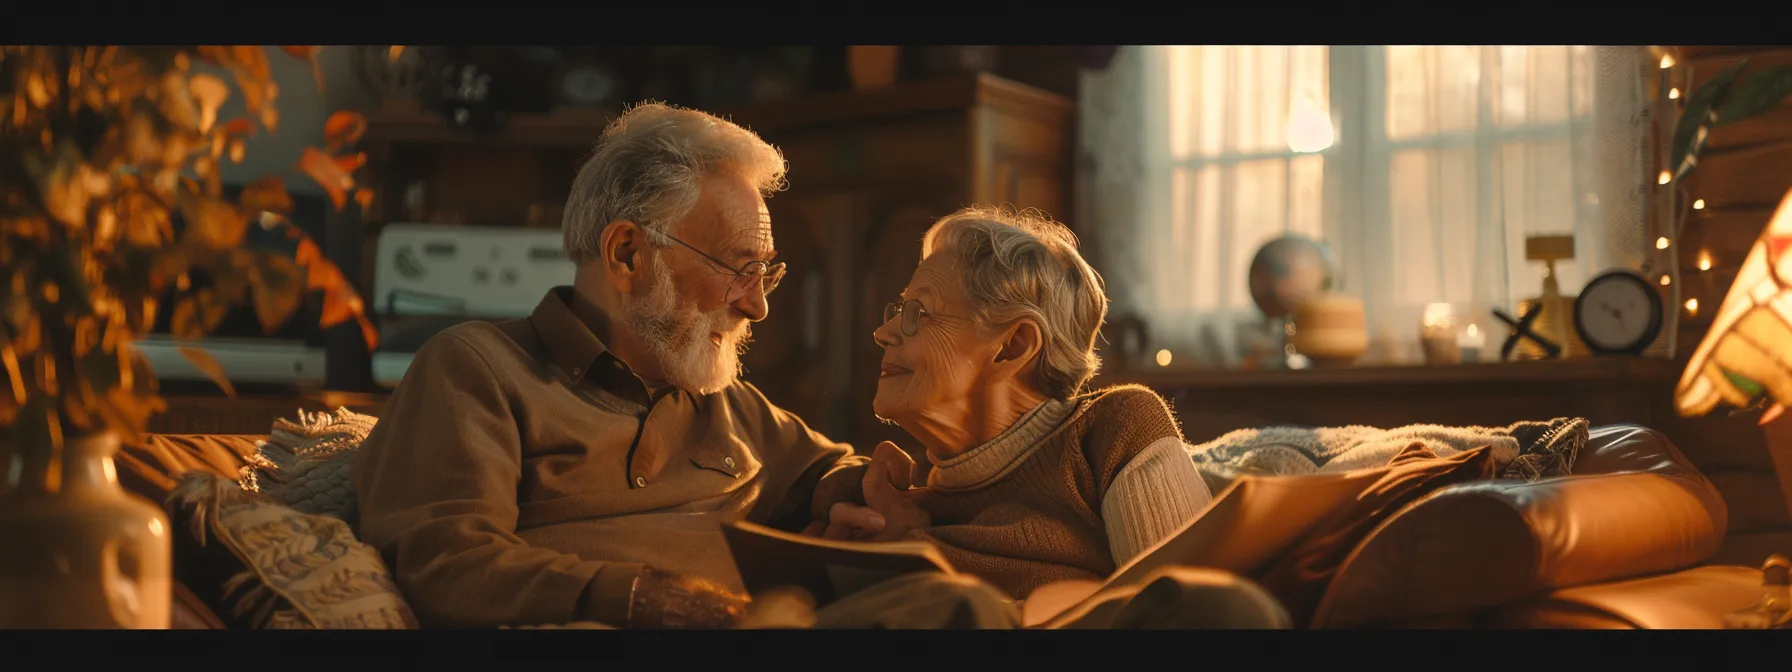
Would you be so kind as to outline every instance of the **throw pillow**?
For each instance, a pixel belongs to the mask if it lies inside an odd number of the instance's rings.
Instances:
[[[356,539],[345,522],[334,516],[304,513],[261,494],[243,490],[236,481],[196,471],[183,477],[170,498],[167,506],[189,525],[192,536],[200,546],[227,550],[241,570],[223,586],[225,603],[233,606],[226,618],[248,627],[267,629],[415,629],[417,620],[390,577],[390,572],[376,550]]]

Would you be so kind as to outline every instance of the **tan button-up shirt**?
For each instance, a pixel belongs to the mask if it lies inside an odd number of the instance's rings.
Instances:
[[[471,627],[568,623],[582,619],[627,626],[633,585],[643,565],[705,577],[740,591],[740,579],[718,526],[736,519],[791,527],[819,517],[836,501],[862,501],[858,486],[867,458],[818,434],[743,381],[704,397],[676,389],[650,391],[571,311],[564,286],[549,292],[530,317],[499,323],[473,322],[446,329],[422,346],[357,457],[354,480],[359,502],[359,537],[382,551],[400,589],[426,626]]]

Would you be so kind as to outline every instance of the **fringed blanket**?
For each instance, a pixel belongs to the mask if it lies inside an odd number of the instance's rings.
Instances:
[[[268,441],[262,443],[260,453],[246,458],[250,464],[242,469],[238,483],[246,492],[259,492],[301,512],[335,517],[351,523],[355,521],[356,502],[351,479],[351,470],[356,452],[378,419],[339,408],[332,412],[298,412],[297,422],[281,419],[275,421]]]
[[[1361,426],[1312,428],[1282,427],[1237,430],[1205,443],[1188,448],[1210,489],[1217,494],[1240,475],[1293,475],[1334,472],[1384,466],[1410,444],[1421,444],[1442,458],[1483,446],[1491,447],[1496,472],[1502,477],[1533,481],[1540,478],[1570,474],[1577,455],[1588,439],[1589,423],[1585,418],[1558,418],[1547,421],[1524,421],[1503,427],[1449,426],[1419,424],[1390,429]]]

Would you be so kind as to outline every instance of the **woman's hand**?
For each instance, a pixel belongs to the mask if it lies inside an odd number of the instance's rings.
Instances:
[[[911,479],[915,469],[914,460],[893,443],[887,441],[879,444],[873,452],[871,463],[862,483],[863,493],[868,507],[885,521],[881,530],[853,538],[864,541],[890,541],[904,538],[910,531],[931,526],[930,515],[918,506],[915,500],[924,490],[912,487]]]

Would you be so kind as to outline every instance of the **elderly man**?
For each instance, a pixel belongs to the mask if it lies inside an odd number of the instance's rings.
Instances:
[[[470,322],[442,331],[421,348],[361,451],[355,470],[360,536],[381,551],[424,626],[472,627],[596,622],[616,627],[728,627],[739,623],[747,601],[719,525],[741,519],[793,529],[827,517],[834,503],[860,503],[865,458],[820,435],[737,378],[751,323],[767,317],[766,298],[782,278],[764,198],[781,186],[786,165],[779,151],[742,127],[700,112],[653,104],[635,107],[608,128],[576,178],[563,224],[567,252],[578,265],[573,286],[550,290],[528,318],[498,323]],[[993,589],[953,579],[908,577],[863,599],[900,591],[911,615],[915,596],[934,595],[937,615],[903,625],[837,606],[835,623],[930,627],[926,619],[963,624],[963,612],[1000,613],[964,602],[994,595]],[[874,530],[881,526],[869,508],[840,506],[832,522]]]

